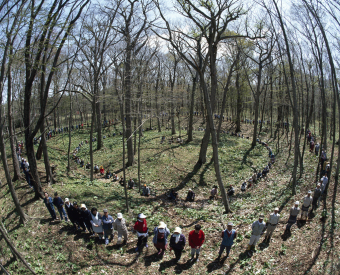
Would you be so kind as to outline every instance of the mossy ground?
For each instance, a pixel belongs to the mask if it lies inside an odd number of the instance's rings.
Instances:
[[[286,164],[288,153],[287,140],[281,137],[281,146],[274,165],[266,179],[259,182],[244,193],[240,191],[241,182],[250,176],[256,168],[262,169],[268,161],[268,151],[259,144],[252,150],[249,140],[222,134],[219,146],[219,154],[222,177],[226,187],[233,184],[237,193],[231,201],[232,214],[223,214],[224,209],[221,200],[209,201],[210,190],[215,183],[214,167],[211,161],[212,147],[208,149],[207,163],[200,167],[196,165],[203,131],[194,131],[194,141],[184,145],[164,143],[160,144],[161,136],[165,135],[168,140],[171,135],[169,131],[164,130],[161,134],[156,131],[146,131],[141,141],[141,175],[142,183],[147,183],[156,194],[148,198],[139,196],[138,188],[128,191],[130,211],[126,213],[124,188],[97,175],[93,184],[89,180],[89,172],[72,163],[72,173],[66,175],[68,136],[59,135],[48,141],[48,145],[51,163],[58,165],[56,175],[58,183],[52,186],[44,184],[44,188],[51,194],[56,191],[64,198],[86,204],[88,208],[95,207],[101,210],[105,208],[114,216],[119,212],[123,213],[127,221],[129,230],[129,240],[126,246],[120,247],[116,246],[116,237],[106,248],[101,240],[89,238],[88,234],[73,232],[66,222],[50,222],[50,216],[42,201],[33,201],[34,194],[24,181],[15,183],[20,200],[27,214],[31,217],[26,226],[19,226],[10,194],[4,180],[3,172],[0,173],[3,184],[0,190],[0,200],[2,220],[14,243],[27,260],[39,274],[128,274],[132,273],[145,274],[207,274],[339,274],[339,234],[338,195],[332,206],[334,184],[331,180],[326,204],[321,204],[310,222],[294,225],[291,237],[282,236],[289,210],[294,201],[302,199],[308,189],[314,189],[317,158],[306,151],[304,176],[300,179],[296,197],[291,195],[290,184],[292,156]],[[200,223],[206,235],[206,241],[203,247],[199,263],[189,263],[189,246],[187,245],[179,264],[175,265],[173,261],[174,255],[168,251],[162,260],[157,257],[156,250],[152,245],[152,237],[148,238],[149,248],[144,250],[138,258],[134,250],[137,238],[131,231],[136,215],[141,212],[148,216],[147,221],[151,232],[160,220],[166,222],[171,232],[177,226],[181,226],[186,237],[196,222]],[[275,206],[280,207],[281,221],[277,228],[269,245],[263,243],[261,238],[257,252],[251,257],[246,256],[245,250],[249,240],[251,223],[257,219],[259,213],[269,214]],[[122,140],[119,134],[114,137],[108,137],[109,132],[119,133],[119,128],[115,130],[104,129],[105,138],[103,149],[94,152],[95,163],[116,172],[122,168]],[[220,242],[220,233],[223,228],[222,222],[233,221],[239,234],[230,258],[219,264],[214,261],[217,256]],[[22,264],[11,258],[11,253],[3,240],[0,240],[1,261],[12,274],[28,274]],[[89,139],[89,132],[85,129],[72,133],[72,150],[83,140]],[[165,194],[170,188],[175,188],[179,194],[179,202],[175,205],[167,200]],[[192,203],[184,202],[188,188],[192,188],[196,194],[196,200]],[[127,178],[133,178],[137,183],[137,164],[127,169]],[[78,155],[86,161],[89,160],[88,145],[84,145]],[[242,125],[243,136],[251,136],[251,125]],[[38,166],[42,176],[44,171],[43,162],[39,161]],[[326,219],[322,219],[321,214],[325,208],[328,215]],[[276,154],[275,146],[276,141],[268,141]],[[261,138],[271,140],[264,132]],[[195,128],[200,126],[197,120]]]

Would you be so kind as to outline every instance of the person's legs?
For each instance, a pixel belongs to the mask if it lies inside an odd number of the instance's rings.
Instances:
[[[292,227],[293,223],[287,223],[286,230],[290,231],[291,227]]]
[[[122,241],[122,232],[118,231],[118,234],[117,245],[120,245]]]
[[[229,257],[230,252],[231,248],[231,246],[226,246],[227,253],[227,257]]]
[[[147,241],[148,237],[144,237],[142,240],[143,242],[143,246],[148,247]]]
[[[62,206],[62,211],[65,218],[66,223],[68,220],[68,218],[65,210]]]
[[[267,228],[267,232],[266,233],[265,238],[270,238],[274,230],[275,226],[273,226],[269,224]]]
[[[220,258],[223,252],[226,247],[225,245],[221,244],[220,247],[219,251],[219,255],[218,258]]]
[[[193,259],[195,254],[196,249],[195,248],[191,248],[191,259]]]
[[[47,207],[48,210],[53,220],[55,220],[56,219],[56,215],[54,209],[50,207]]]
[[[200,248],[198,248],[194,251],[196,251],[196,259],[198,260],[200,252]]]
[[[176,262],[178,262],[180,259],[182,254],[182,250],[178,249],[174,249]]]
[[[84,222],[82,221],[84,220],[79,220],[78,223],[79,227],[83,230],[81,231],[86,231]]]
[[[63,220],[63,213],[62,209],[64,208],[58,208],[58,211],[60,215],[61,220]]]
[[[109,235],[111,234],[111,230],[104,230],[105,245],[108,245],[109,243]]]

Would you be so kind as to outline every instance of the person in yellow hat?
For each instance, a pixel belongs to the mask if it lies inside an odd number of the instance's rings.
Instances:
[[[154,245],[158,252],[158,256],[159,255],[163,256],[168,244],[168,236],[170,235],[170,231],[165,223],[161,221],[158,226],[154,228],[154,234],[153,241]]]
[[[182,231],[180,227],[176,227],[170,239],[170,251],[173,250],[174,250],[175,256],[175,258],[176,264],[180,259],[186,243],[186,239],[184,235],[183,236]]]
[[[150,189],[145,183],[142,189],[142,195],[145,196],[150,196]]]

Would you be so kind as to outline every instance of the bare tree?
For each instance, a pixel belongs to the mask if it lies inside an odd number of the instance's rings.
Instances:
[[[213,157],[215,172],[218,184],[221,191],[223,202],[226,212],[230,211],[229,203],[227,197],[220,173],[218,154],[218,144],[213,117],[214,105],[218,83],[217,78],[217,70],[216,65],[218,46],[222,41],[239,37],[248,37],[248,34],[243,35],[227,31],[229,24],[247,13],[238,1],[212,1],[208,2],[194,1],[177,1],[176,3],[178,12],[186,18],[193,24],[188,32],[184,33],[181,27],[171,27],[158,4],[158,8],[165,25],[167,36],[160,36],[165,40],[169,41],[171,45],[183,59],[199,73],[200,81],[200,85],[204,95],[205,104],[207,111],[207,128],[202,142],[199,163],[205,163],[206,159],[206,150],[208,146],[210,134],[212,135]],[[205,75],[207,71],[209,67],[209,75],[210,87],[209,92]],[[198,45],[196,44],[197,36],[201,37],[202,43]],[[198,65],[202,61],[202,68]],[[197,63],[197,56],[199,56],[199,60]]]
[[[25,140],[28,160],[30,164],[30,171],[32,175],[36,198],[43,197],[43,193],[34,153],[34,147],[33,140],[45,118],[46,112],[47,101],[53,76],[59,64],[58,62],[62,49],[71,30],[83,11],[89,0],[70,1],[54,0],[49,7],[44,7],[45,1],[43,0],[37,5],[33,0],[30,4],[29,21],[25,35],[25,47],[24,51],[25,67],[24,113]],[[32,115],[32,106],[31,102],[32,98],[32,87],[42,65],[43,57],[53,53],[48,73],[46,69],[47,78],[42,97],[40,114],[34,125]],[[34,30],[41,27],[42,28],[37,37],[35,37]],[[66,21],[62,21],[62,16],[67,10]],[[44,9],[48,9],[46,15]],[[55,29],[59,26],[58,31]]]

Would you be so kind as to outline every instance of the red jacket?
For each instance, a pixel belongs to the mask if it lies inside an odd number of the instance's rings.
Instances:
[[[197,235],[194,230],[189,233],[189,246],[191,246],[191,248],[194,248],[198,246],[201,247],[205,240],[205,236],[203,231],[201,229]]]
[[[140,233],[146,233],[147,231],[147,223],[145,218],[143,222],[140,222],[138,219],[134,226],[134,230],[138,231]]]

